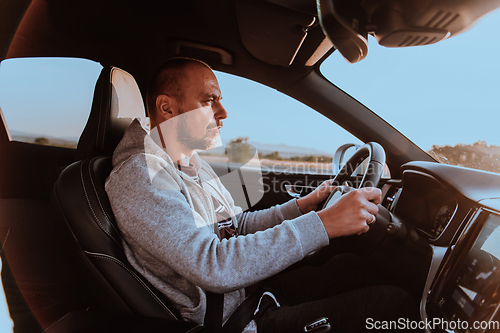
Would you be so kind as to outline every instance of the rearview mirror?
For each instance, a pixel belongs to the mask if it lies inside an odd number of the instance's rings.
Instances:
[[[361,6],[352,1],[322,0],[317,0],[317,5],[319,21],[324,33],[330,40],[335,47],[348,62],[355,63],[365,58],[368,51],[368,38],[366,30],[367,22],[367,15]]]

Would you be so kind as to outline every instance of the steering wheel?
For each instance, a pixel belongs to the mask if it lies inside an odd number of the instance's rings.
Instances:
[[[352,174],[365,159],[368,159],[367,167],[359,184],[358,188],[365,187],[375,187],[377,186],[384,171],[385,163],[385,152],[383,148],[380,144],[373,142],[369,142],[360,147],[344,165],[334,178],[333,184],[338,186],[330,195],[325,202],[322,209],[326,208],[334,204],[339,199],[341,195],[352,189],[347,187],[342,186]]]
[[[348,161],[344,165],[335,177],[333,181],[333,185],[337,185],[325,202],[322,209],[329,207],[334,204],[342,195],[355,189],[355,188],[347,186],[342,186],[364,160],[368,159],[367,167],[359,184],[358,188],[365,187],[376,187],[380,180],[384,170],[385,162],[385,152],[383,148],[380,144],[373,142],[369,142],[360,147]],[[350,236],[335,238],[330,241],[330,245],[307,256],[307,261],[313,265],[321,264],[336,254],[344,252],[356,252],[365,253],[373,251],[385,238],[387,234],[386,227],[390,220],[389,212],[379,205],[379,213],[376,218],[379,223],[370,224],[370,231],[359,236]]]

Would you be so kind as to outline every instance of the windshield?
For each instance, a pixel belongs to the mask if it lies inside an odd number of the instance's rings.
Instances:
[[[403,48],[386,48],[378,45],[377,41],[370,37],[368,56],[357,64],[349,64],[338,52],[334,52],[321,66],[321,72],[332,82],[362,103],[384,119],[424,150],[441,162],[491,171],[500,172],[500,136],[498,132],[500,121],[500,107],[498,101],[500,90],[500,71],[498,33],[500,25],[500,10],[482,17],[469,31],[432,45]]]

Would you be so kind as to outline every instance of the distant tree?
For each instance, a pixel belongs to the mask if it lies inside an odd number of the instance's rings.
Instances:
[[[316,163],[331,163],[333,159],[331,158],[333,157],[326,156],[320,155],[322,156],[314,155],[308,155],[304,156],[295,156],[290,158],[291,161],[300,161]]]
[[[317,156],[317,162],[324,163],[331,163],[333,160],[333,158],[329,156]]]
[[[238,137],[237,139],[231,140],[227,146],[226,150],[226,154],[230,162],[241,163],[245,163],[252,159],[255,153],[255,151],[249,143],[248,145],[248,137]]]
[[[39,138],[35,138],[34,143],[41,145],[50,145],[50,141],[46,138],[44,137],[37,137]]]
[[[283,160],[283,157],[281,157],[278,151],[273,152],[268,154],[265,154],[259,153],[259,158],[263,159],[276,160]]]

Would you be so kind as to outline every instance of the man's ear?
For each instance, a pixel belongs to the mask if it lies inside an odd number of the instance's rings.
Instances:
[[[173,114],[172,115],[171,104],[171,99],[168,95],[164,94],[161,94],[157,96],[156,101],[156,108],[157,114],[161,119],[166,120],[172,118]]]

